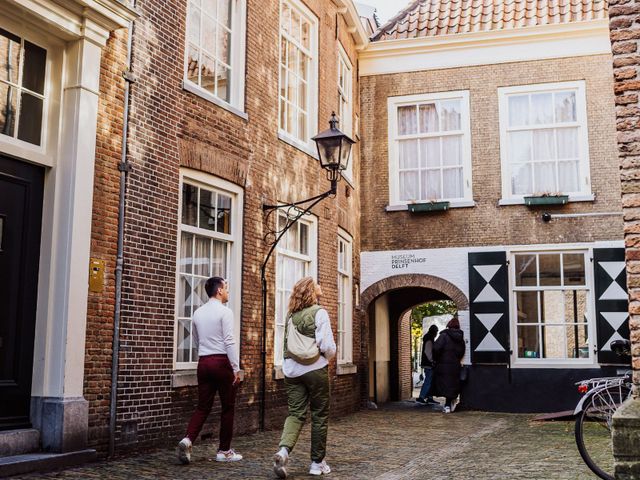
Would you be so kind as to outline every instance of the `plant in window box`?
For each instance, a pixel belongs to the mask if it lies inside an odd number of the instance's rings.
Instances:
[[[546,205],[564,205],[568,203],[568,195],[566,195],[561,192],[550,192],[546,191],[544,192],[537,192],[532,195],[524,197],[525,205],[529,206]]]
[[[414,213],[421,213],[430,212],[445,211],[449,209],[449,201],[439,201],[436,199],[429,199],[431,200],[418,202],[419,201],[413,201],[408,204],[408,208],[409,212]]]

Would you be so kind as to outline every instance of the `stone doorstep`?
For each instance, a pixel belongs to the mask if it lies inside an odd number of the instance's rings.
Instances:
[[[50,471],[69,467],[96,460],[97,457],[95,449],[87,449],[65,453],[33,453],[0,458],[0,478],[13,475],[23,474],[35,471],[42,472]]]
[[[0,431],[0,458],[30,453],[39,450],[40,446],[40,434],[38,430],[31,428],[26,429],[20,429]]]

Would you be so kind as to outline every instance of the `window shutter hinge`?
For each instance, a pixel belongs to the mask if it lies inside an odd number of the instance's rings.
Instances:
[[[120,162],[118,165],[118,169],[121,173],[122,172],[128,173],[132,171],[132,166],[130,163],[126,162]]]
[[[125,69],[122,73],[123,78],[128,82],[134,84],[137,82],[137,76],[133,74],[133,72],[129,69]]]

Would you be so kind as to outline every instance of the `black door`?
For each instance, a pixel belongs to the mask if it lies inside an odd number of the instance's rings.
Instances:
[[[44,169],[0,155],[0,430],[29,427],[30,407],[38,274],[43,193]]]

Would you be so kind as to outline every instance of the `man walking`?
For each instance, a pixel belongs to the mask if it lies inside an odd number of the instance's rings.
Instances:
[[[198,349],[199,360],[197,369],[198,389],[198,405],[190,420],[185,438],[178,443],[178,459],[185,464],[190,463],[192,446],[212,408],[216,392],[219,392],[221,407],[219,446],[215,461],[224,462],[240,461],[243,457],[230,448],[232,438],[234,418],[236,390],[240,380],[238,351],[234,337],[233,312],[223,304],[227,302],[229,296],[227,283],[222,277],[212,277],[205,282],[205,290],[210,299],[206,304],[197,309],[192,318],[192,332],[194,344]]]

